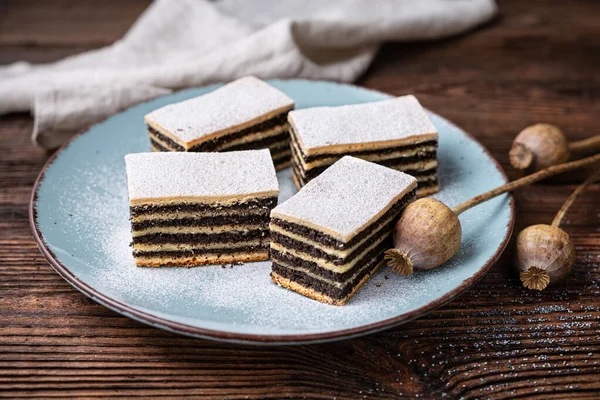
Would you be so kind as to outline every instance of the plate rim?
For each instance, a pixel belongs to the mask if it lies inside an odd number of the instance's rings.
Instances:
[[[43,239],[43,235],[38,226],[36,205],[38,198],[38,191],[47,170],[66,148],[75,140],[88,132],[95,126],[134,107],[156,100],[156,98],[124,109],[101,120],[81,130],[62,144],[46,162],[37,177],[33,186],[29,203],[29,225],[38,249],[56,272],[73,287],[96,302],[124,316],[154,327],[189,336],[239,344],[274,345],[319,343],[352,338],[377,332],[397,326],[423,316],[431,312],[454,299],[480,280],[498,260],[503,253],[512,235],[515,221],[515,203],[513,195],[509,193],[510,220],[504,238],[495,252],[478,271],[455,288],[439,298],[411,311],[373,323],[351,328],[320,333],[294,334],[262,334],[240,333],[203,328],[169,320],[129,306],[106,295],[85,283],[75,276],[66,265],[62,264]],[[445,123],[462,132],[472,141],[493,161],[493,165],[508,183],[508,178],[501,165],[486,147],[481,144],[474,136],[447,119],[428,109]],[[303,79],[273,79],[267,81],[323,83],[350,87],[354,89],[390,96],[388,93],[359,86],[354,84],[323,80]],[[198,87],[216,86],[218,83]]]

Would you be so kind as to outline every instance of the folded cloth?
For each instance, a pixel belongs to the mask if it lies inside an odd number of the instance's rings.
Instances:
[[[348,82],[355,80],[365,71],[382,41],[434,39],[466,31],[491,18],[497,12],[494,0],[222,0],[214,3],[203,0],[155,0],[122,39],[107,47],[67,58],[51,64],[37,65],[22,62],[0,67],[0,113],[31,110],[35,119],[33,142],[45,148],[55,148],[78,130],[119,110],[178,89],[231,80],[248,74],[264,78],[306,78],[334,80]]]

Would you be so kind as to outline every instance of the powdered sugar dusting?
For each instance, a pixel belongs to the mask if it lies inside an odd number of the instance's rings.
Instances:
[[[437,131],[424,109],[413,95],[408,95],[400,97],[371,103],[333,107],[318,107],[291,111],[288,117],[295,127],[303,149],[308,152],[313,149],[334,145],[342,145],[386,141],[395,141],[426,134],[435,134]]]
[[[410,175],[370,162],[350,156],[345,156],[303,187],[298,194],[273,209],[271,215],[276,216],[290,217],[297,220],[315,225],[336,233],[344,240],[350,240],[365,225],[383,210],[389,208],[398,196],[411,190],[416,187],[416,179]]]
[[[140,199],[155,199],[175,197],[221,197],[245,195],[273,192],[278,192],[278,185],[275,169],[268,149],[253,150],[218,153],[160,152],[130,154],[125,157],[127,170],[129,196],[131,200]]]
[[[235,316],[227,329],[238,326],[246,332],[265,333],[265,326],[280,332],[333,330],[351,326],[356,319],[368,319],[375,309],[392,315],[396,309],[406,307],[416,295],[434,295],[438,289],[430,285],[431,275],[419,274],[409,277],[400,277],[383,267],[349,304],[340,308],[320,303],[279,287],[270,281],[270,262],[251,263],[238,266],[221,265],[191,268],[168,268],[156,269],[135,267],[127,245],[129,232],[121,226],[103,243],[110,258],[96,277],[108,290],[151,309],[159,309],[171,314],[175,309],[184,318],[195,318],[198,310],[203,310],[203,318],[217,322],[225,316]]]
[[[147,120],[158,125],[180,139],[184,142],[190,142],[201,138],[207,135],[241,125],[280,109],[289,109],[293,107],[294,101],[284,93],[258,78],[248,76],[230,83],[207,94],[181,102],[167,105],[152,112],[146,116]]]
[[[148,150],[149,146],[141,118],[150,106],[145,105],[127,111],[92,129],[89,133],[78,138],[62,152],[47,171],[38,191],[36,220],[49,249],[80,281],[106,296],[131,308],[178,323],[226,332],[276,335],[322,333],[354,328],[397,317],[426,306],[457,288],[466,279],[472,278],[495,252],[505,235],[510,217],[506,197],[491,200],[460,215],[463,229],[463,243],[457,256],[435,271],[417,273],[410,277],[398,276],[384,266],[343,308],[325,305],[275,285],[269,280],[270,262],[253,263],[237,266],[214,266],[190,268],[165,268],[155,269],[135,267],[131,253],[128,194],[124,158],[124,154]],[[433,120],[440,131],[439,172],[442,191],[435,196],[451,206],[501,183],[501,176],[479,146],[443,119],[433,116]],[[280,184],[280,201],[284,201],[295,192],[290,169],[277,173]],[[309,97],[328,94],[312,87]],[[154,108],[161,103],[156,101],[149,105]],[[159,100],[166,104],[171,101],[167,98]]]
[[[369,320],[376,308],[377,314],[392,315],[398,310],[410,307],[417,298],[433,298],[443,290],[435,282],[443,278],[445,284],[458,284],[463,278],[461,274],[448,274],[448,270],[456,269],[467,258],[479,249],[480,243],[469,232],[474,220],[483,217],[477,213],[463,214],[462,221],[466,228],[465,239],[458,255],[440,269],[424,273],[417,273],[409,277],[399,276],[385,266],[368,282],[348,304],[342,307],[328,306],[272,284],[269,276],[271,269],[270,262],[250,263],[238,266],[220,265],[191,268],[135,268],[129,245],[130,237],[127,208],[121,206],[126,200],[126,194],[122,194],[105,204],[106,209],[111,210],[112,217],[119,219],[102,233],[101,245],[104,256],[101,267],[97,269],[96,278],[107,290],[147,309],[159,310],[167,316],[176,313],[181,320],[193,323],[199,310],[204,310],[202,318],[212,324],[214,329],[239,329],[251,333],[264,333],[267,326],[271,333],[310,332],[334,330],[352,326],[358,320]],[[295,193],[289,169],[278,173],[281,189],[280,202],[286,200]],[[443,200],[460,199],[461,189],[450,184],[447,191],[445,186],[437,197]],[[442,181],[451,182],[461,173],[460,169],[442,169],[440,175]],[[222,326],[221,320],[233,321]]]

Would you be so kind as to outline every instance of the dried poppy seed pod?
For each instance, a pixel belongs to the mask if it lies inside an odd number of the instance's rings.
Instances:
[[[451,209],[441,202],[431,198],[419,199],[405,208],[394,228],[394,248],[385,251],[385,260],[395,272],[406,275],[412,274],[414,270],[428,270],[436,268],[451,258],[459,250],[462,232],[458,215],[474,206],[500,195],[557,174],[574,170],[600,161],[600,154],[583,159],[551,167],[508,183],[477,196],[462,203]]]
[[[520,278],[525,288],[536,290],[543,290],[550,284],[554,284],[563,281],[572,270],[575,260],[575,250],[568,234],[558,227],[568,210],[578,197],[592,183],[600,177],[600,169],[590,176],[570,195],[554,218],[551,225],[540,224],[531,226],[525,229],[517,236],[516,245],[515,264],[520,274]]]
[[[451,209],[441,202],[432,198],[422,198],[408,205],[403,212],[394,229],[394,242],[396,247],[385,252],[385,259],[392,269],[399,274],[408,275],[413,274],[413,269],[426,270],[434,268],[449,260],[459,249],[461,241],[461,226],[457,216]]]
[[[569,143],[567,138],[559,128],[550,124],[539,123],[527,127],[516,136],[513,142],[509,155],[510,162],[513,167],[520,170],[530,169],[537,171],[555,165],[561,164],[570,160],[594,154],[600,152],[600,134],[583,140]]]
[[[568,234],[558,227],[542,224],[529,226],[518,234],[516,241],[516,266],[520,274],[521,281],[526,288],[534,290],[543,290],[550,284],[558,283],[564,280],[572,269],[575,261],[575,250]]]
[[[548,167],[566,162],[570,159],[570,154],[568,140],[559,128],[553,125],[539,123],[526,128],[519,133],[514,140],[509,155],[510,162],[513,167],[517,169],[526,169],[532,166],[534,170],[540,170]]]

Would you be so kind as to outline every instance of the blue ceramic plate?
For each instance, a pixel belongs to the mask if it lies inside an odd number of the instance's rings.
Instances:
[[[32,195],[30,215],[32,230],[42,252],[56,270],[72,285],[96,301],[124,315],[157,327],[193,336],[236,342],[269,343],[302,343],[347,338],[391,327],[423,315],[458,295],[483,276],[504,250],[513,225],[513,204],[509,196],[502,196],[462,214],[463,244],[457,256],[435,271],[414,274],[410,277],[399,276],[384,267],[343,308],[322,304],[277,286],[269,278],[270,262],[262,262],[227,268],[218,265],[209,267],[155,269],[135,268],[129,246],[130,233],[124,157],[127,153],[151,151],[143,119],[145,114],[161,106],[203,94],[215,89],[217,85],[176,93],[133,107],[94,126],[68,143],[52,157],[38,179]],[[436,197],[451,206],[505,182],[506,178],[498,164],[476,140],[443,118],[430,114],[439,131],[439,152],[441,191]],[[385,94],[353,86],[319,81],[291,80],[269,82],[295,99],[297,108],[339,105],[375,101],[390,97]],[[289,169],[279,173],[282,201],[295,192]]]

